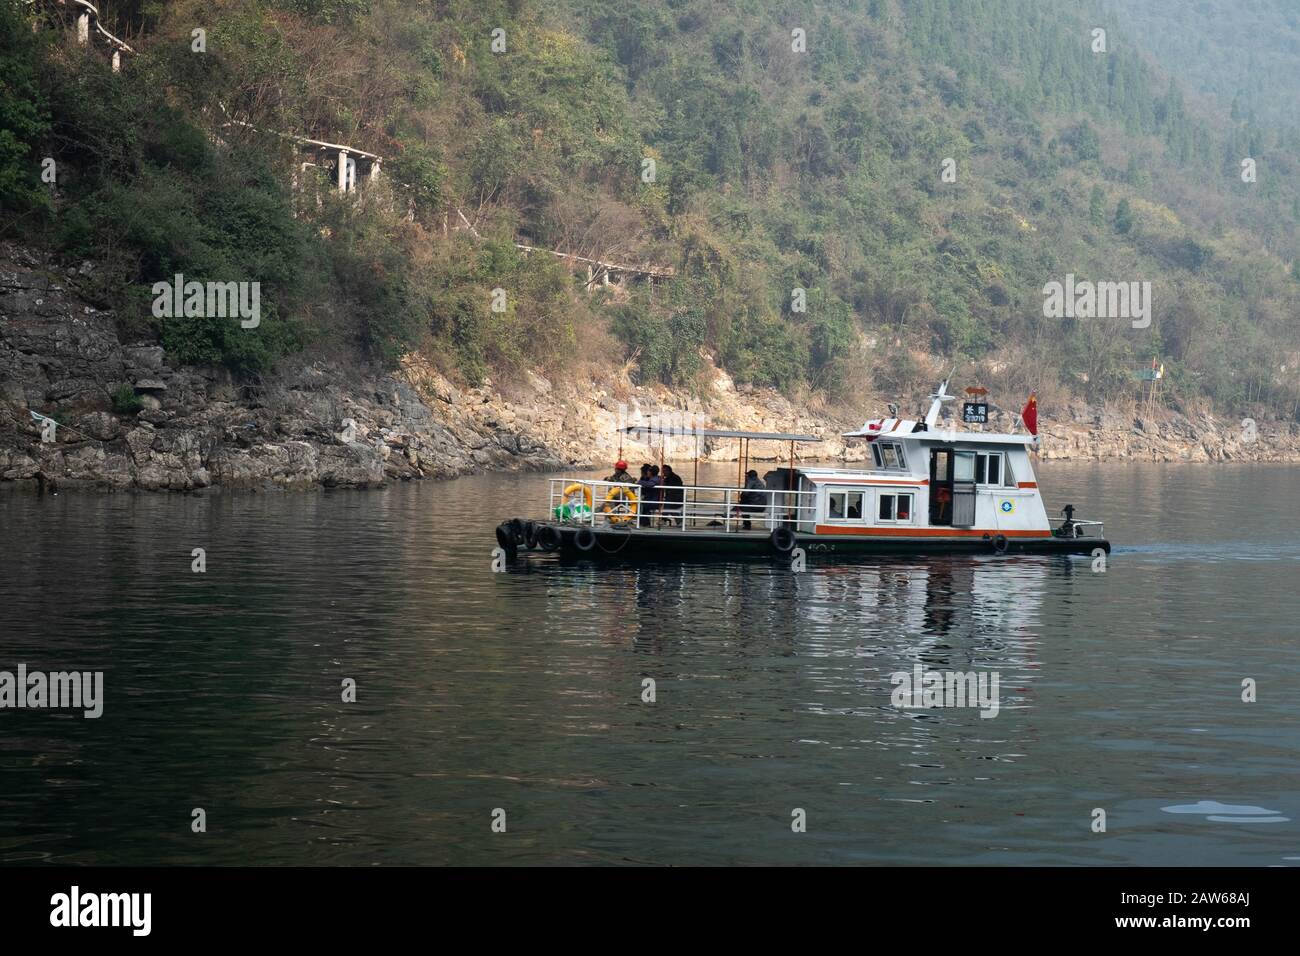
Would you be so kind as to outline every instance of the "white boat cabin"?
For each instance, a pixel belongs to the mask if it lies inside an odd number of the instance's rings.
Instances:
[[[895,422],[897,429],[885,421],[876,438],[869,435],[874,468],[857,470],[806,467],[799,469],[799,491],[813,494],[802,495],[797,531],[810,534],[916,535],[923,530],[936,530],[945,535],[1051,533],[1026,446],[1035,440],[1030,436],[914,431],[915,422]]]
[[[809,534],[887,536],[979,536],[1000,534],[1007,537],[1051,536],[1052,532],[1030,460],[1029,449],[1038,445],[1035,434],[1004,434],[936,430],[941,404],[949,400],[945,382],[931,398],[932,403],[924,422],[895,418],[868,421],[860,430],[842,436],[869,441],[874,467],[860,470],[800,468],[798,490],[815,494],[802,496],[797,530]]]

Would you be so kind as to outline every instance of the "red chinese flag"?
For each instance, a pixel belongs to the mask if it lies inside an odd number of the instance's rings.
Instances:
[[[1037,407],[1036,394],[1032,393],[1029,398],[1021,413],[1021,416],[1029,432],[1033,435],[1037,436]]]

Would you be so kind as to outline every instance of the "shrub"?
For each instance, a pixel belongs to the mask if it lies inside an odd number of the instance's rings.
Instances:
[[[665,315],[661,309],[653,309],[643,302],[618,307],[613,322],[613,331],[628,347],[630,352],[637,355],[637,361],[642,379],[671,385],[685,383],[698,372],[700,367],[699,350],[704,341],[705,321],[700,308],[679,308]]]
[[[426,222],[443,208],[443,192],[448,176],[447,168],[440,155],[422,144],[416,143],[405,147],[404,151],[387,163],[388,171],[392,177],[408,190],[415,211]]]
[[[132,385],[124,383],[114,388],[110,394],[111,403],[113,411],[120,415],[133,415],[139,412],[143,406]]]
[[[36,147],[49,130],[46,98],[37,81],[36,68],[39,41],[26,26],[18,5],[10,0],[0,0],[0,210],[20,212],[47,205],[46,193],[41,187]]]

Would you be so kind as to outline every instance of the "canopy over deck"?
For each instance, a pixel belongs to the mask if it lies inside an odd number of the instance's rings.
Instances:
[[[660,435],[660,456],[662,465],[664,438],[694,438],[695,446],[695,485],[699,484],[698,477],[701,439],[734,439],[739,441],[740,452],[737,458],[737,484],[744,484],[743,474],[749,465],[750,442],[754,440],[784,442],[789,442],[789,480],[793,486],[796,454],[795,447],[797,443],[819,443],[824,440],[819,436],[791,433],[696,428],[668,429],[653,423],[648,424],[630,425],[623,429],[623,433],[652,442],[655,435]],[[620,458],[622,450],[620,441]]]

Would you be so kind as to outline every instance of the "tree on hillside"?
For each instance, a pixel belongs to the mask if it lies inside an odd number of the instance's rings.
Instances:
[[[1123,235],[1129,234],[1133,230],[1134,222],[1133,216],[1128,198],[1122,198],[1117,205],[1114,222],[1116,231]]]
[[[1104,227],[1106,220],[1105,195],[1100,186],[1094,186],[1091,193],[1090,202],[1090,219],[1093,224],[1098,227]]]

